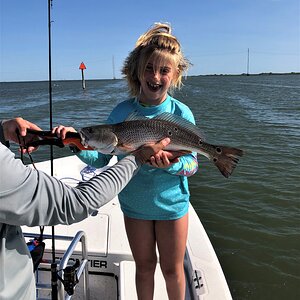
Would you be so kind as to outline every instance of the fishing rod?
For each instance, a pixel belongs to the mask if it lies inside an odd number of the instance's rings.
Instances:
[[[49,96],[49,121],[50,131],[53,127],[53,123],[52,104],[52,68],[51,45],[51,22],[52,24],[51,15],[51,10],[53,5],[52,0],[48,0],[48,62],[49,78],[48,82]],[[51,275],[51,289],[52,291],[51,296],[52,300],[58,300],[58,283],[57,268],[57,264],[55,260],[55,228],[56,227],[52,226],[52,252]],[[50,163],[51,177],[54,173],[53,166],[53,145],[50,145]]]

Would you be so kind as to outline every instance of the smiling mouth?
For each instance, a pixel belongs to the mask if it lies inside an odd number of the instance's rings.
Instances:
[[[161,87],[163,85],[158,84],[154,84],[149,82],[147,82],[147,85],[150,90],[154,92],[158,91]]]

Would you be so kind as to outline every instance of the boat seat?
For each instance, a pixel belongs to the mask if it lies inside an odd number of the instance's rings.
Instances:
[[[132,261],[121,261],[120,266],[120,300],[137,300],[136,288],[135,283],[135,263]],[[155,274],[155,281],[154,300],[167,300],[168,298],[164,278],[162,274],[161,269],[158,263]]]

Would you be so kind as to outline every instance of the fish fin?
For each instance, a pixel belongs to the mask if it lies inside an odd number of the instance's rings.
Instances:
[[[118,144],[117,147],[120,152],[125,153],[130,153],[136,150],[137,149],[129,145],[125,144]]]
[[[95,147],[94,150],[103,154],[114,154],[116,148],[114,147],[116,146],[110,145],[109,145],[105,147]]]
[[[153,118],[154,119],[167,121],[182,127],[187,130],[192,132],[199,136],[204,142],[204,135],[203,133],[196,125],[180,116],[172,114],[172,113],[165,112]]]
[[[135,111],[131,113],[130,113],[125,120],[126,121],[142,120],[148,120],[148,118],[137,113],[139,112]]]
[[[216,146],[215,145],[217,154],[211,158],[211,159],[220,171],[224,177],[228,178],[231,175],[239,160],[239,157],[243,156],[244,152],[242,150],[235,148],[223,146]]]
[[[124,155],[124,156],[134,152],[136,149],[129,145],[123,144],[118,144],[111,153],[111,154],[118,155]]]

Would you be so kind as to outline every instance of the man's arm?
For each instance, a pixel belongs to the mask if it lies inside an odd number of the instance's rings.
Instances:
[[[8,149],[4,145],[0,144],[0,175],[1,179],[0,184],[0,223],[15,225],[24,225],[31,226],[44,225],[71,224],[82,220],[87,217],[91,212],[105,204],[115,197],[126,185],[138,169],[140,164],[137,158],[133,156],[126,157],[117,164],[89,181],[81,184],[75,188],[68,186],[57,179],[42,172],[23,165],[21,161],[14,158],[14,154]]]
[[[15,159],[14,154],[0,142],[0,175],[1,179],[0,184],[0,223],[15,225],[25,225],[29,226],[44,225],[69,224],[80,221],[85,218],[93,211],[113,199],[125,186],[137,171],[141,163],[143,163],[154,154],[165,147],[170,141],[168,138],[154,145],[145,146],[134,154],[126,157],[108,170],[93,178],[89,181],[81,184],[77,187],[73,188],[50,176],[41,171],[35,170],[27,166],[24,166],[20,160]]]

